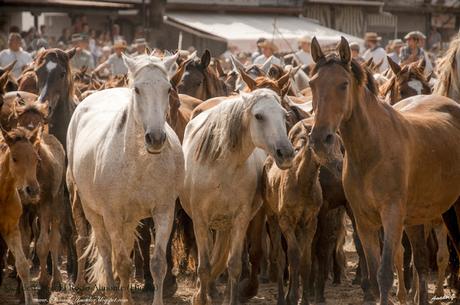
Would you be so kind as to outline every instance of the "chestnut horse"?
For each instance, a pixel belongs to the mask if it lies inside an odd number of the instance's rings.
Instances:
[[[22,128],[17,128],[7,133],[2,127],[2,132],[3,138],[0,142],[0,205],[2,212],[0,215],[0,235],[5,241],[7,246],[15,257],[15,264],[17,272],[22,282],[26,305],[33,304],[31,283],[30,278],[29,264],[23,251],[21,235],[19,227],[19,221],[23,211],[18,189],[21,189],[31,202],[37,202],[39,197],[40,189],[37,179],[37,172],[38,156],[36,146],[39,140],[39,129],[32,131]]]
[[[310,136],[314,151],[324,159],[331,151],[336,130],[340,131],[346,151],[344,163],[343,178],[344,189],[356,219],[357,229],[366,255],[368,274],[364,284],[371,285],[373,293],[380,294],[380,305],[390,304],[389,293],[393,283],[392,265],[405,228],[414,250],[414,260],[419,277],[420,297],[419,304],[428,304],[424,255],[420,255],[419,250],[425,247],[422,225],[430,222],[449,209],[460,195],[460,105],[448,98],[437,96],[415,96],[411,104],[398,111],[378,99],[374,82],[369,72],[363,70],[359,64],[352,60],[347,40],[342,37],[337,54],[324,55],[315,37],[312,42],[312,56],[316,64],[310,84],[312,88],[315,123]],[[383,252],[381,261],[378,232],[382,225],[384,230]],[[374,296],[368,291],[364,298],[373,302]]]
[[[401,67],[388,56],[388,62],[393,73],[393,76],[384,84],[380,87],[381,95],[385,98],[387,102],[393,105],[401,100],[415,95],[426,94],[431,94],[431,89],[427,79],[424,75],[424,71],[426,63],[425,58],[418,62],[414,62]]]

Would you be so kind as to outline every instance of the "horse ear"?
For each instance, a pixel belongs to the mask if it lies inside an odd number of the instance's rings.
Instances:
[[[151,54],[152,52],[152,50],[147,46],[146,45],[144,52],[146,54]]]
[[[208,49],[206,49],[201,58],[201,65],[203,69],[206,69],[210,63],[211,59],[211,55]]]
[[[290,78],[290,73],[292,69],[289,71],[288,71],[277,80],[277,83],[279,88],[283,88],[285,84],[289,82]]]
[[[163,58],[163,62],[165,66],[167,71],[169,72],[171,68],[175,63],[179,55],[179,53],[177,53],[171,56]]]
[[[69,60],[73,57],[76,53],[77,48],[75,47],[69,50],[65,51]]]
[[[5,87],[8,81],[10,72],[9,71],[4,73],[0,76],[0,92],[4,92],[5,91]]]
[[[243,64],[236,58],[232,55],[230,57],[233,69],[231,69],[236,71],[240,70],[244,70],[245,68]]]
[[[425,70],[426,64],[426,60],[424,56],[419,62],[417,66],[418,69],[423,72]]]
[[[49,106],[47,100],[46,102],[40,103],[36,103],[39,111],[43,116],[44,119],[46,120],[49,114]]]
[[[243,81],[245,82],[248,87],[251,91],[255,90],[257,88],[257,84],[255,80],[250,77],[244,70],[240,69],[239,72]]]
[[[290,89],[291,83],[290,79],[289,78],[286,84],[282,87],[281,92],[281,99],[284,99],[285,95],[286,96]]]
[[[179,66],[179,68],[174,75],[171,77],[170,82],[173,88],[176,89],[180,82],[182,78],[185,71],[187,65],[190,61],[189,60],[184,62]]]
[[[377,73],[383,63],[384,61],[384,59],[383,59],[377,64],[376,64],[374,68],[377,69]]]
[[[124,53],[122,53],[122,57],[125,64],[130,72],[135,72],[136,68],[136,64],[134,60],[135,59],[133,59]]]
[[[290,70],[290,74],[293,78],[295,76],[302,67],[303,66],[300,65],[296,66]]]
[[[36,149],[39,146],[42,132],[41,133],[42,129],[40,125],[34,129],[27,133],[27,138],[33,145]]]
[[[1,126],[0,127],[2,134],[4,140],[8,146],[12,146],[10,145],[14,144],[14,140],[5,129]]]
[[[270,56],[264,63],[261,67],[261,70],[266,74],[268,74],[270,68],[272,63],[272,57],[274,56]]]
[[[214,62],[215,62],[215,65],[217,73],[219,77],[225,77],[226,75],[226,73],[224,72],[219,60],[216,58]]]
[[[371,68],[371,67],[373,64],[373,58],[371,57],[364,63],[365,67]]]
[[[348,41],[342,36],[341,35],[341,40],[338,46],[338,49],[340,57],[342,62],[349,64],[351,61],[351,53]]]
[[[316,63],[321,60],[325,58],[325,56],[321,49],[321,48],[317,39],[315,38],[317,37],[313,37],[311,45],[311,54],[314,61]]]
[[[18,60],[14,60],[14,61],[5,67],[3,69],[3,73],[6,73],[12,71],[12,70],[15,65],[17,61]]]
[[[396,63],[389,57],[387,55],[387,59],[391,69],[395,75],[398,75],[401,71],[401,67]]]

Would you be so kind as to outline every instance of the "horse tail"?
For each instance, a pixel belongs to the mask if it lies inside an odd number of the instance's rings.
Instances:
[[[94,283],[98,287],[106,287],[108,283],[107,282],[107,278],[105,270],[103,263],[103,259],[98,250],[96,243],[96,236],[93,230],[91,233],[90,241],[82,257],[87,257],[91,265],[87,271],[88,278],[90,283]]]

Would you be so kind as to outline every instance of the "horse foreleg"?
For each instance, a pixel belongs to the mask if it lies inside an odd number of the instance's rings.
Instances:
[[[163,286],[168,267],[166,257],[167,246],[171,233],[174,220],[174,205],[172,202],[171,204],[173,208],[168,207],[163,213],[158,213],[152,215],[155,228],[155,245],[153,254],[150,263],[150,269],[154,281],[155,291],[153,305],[163,305]]]
[[[196,218],[193,223],[195,236],[197,244],[198,252],[198,266],[197,270],[199,282],[199,290],[195,294],[192,301],[192,305],[211,305],[211,301],[208,297],[209,286],[210,282],[210,270],[211,268],[209,256],[209,245],[210,243],[208,227],[206,223],[199,217]]]
[[[405,228],[410,241],[412,248],[414,263],[418,278],[418,305],[428,305],[428,294],[426,276],[428,269],[426,241],[424,234],[424,225],[419,225],[417,226],[412,226]]]
[[[227,264],[229,276],[230,290],[230,305],[235,305],[239,304],[239,282],[242,269],[242,262],[241,258],[243,252],[245,239],[250,220],[246,218],[249,213],[236,216],[237,222],[233,224],[231,232],[231,244]]]
[[[53,267],[52,272],[51,288],[55,289],[59,289],[61,287],[62,281],[61,273],[59,267],[59,247],[61,243],[60,225],[59,221],[56,217],[52,217],[53,219],[51,224],[50,241],[50,249],[52,260]]]
[[[216,286],[216,281],[219,276],[225,271],[228,255],[230,243],[230,231],[226,230],[227,231],[220,231],[216,232],[216,236],[211,257],[211,264],[210,287],[210,293],[212,297],[218,297],[218,292]]]
[[[444,282],[447,266],[449,262],[449,254],[447,242],[447,229],[443,223],[435,226],[435,232],[438,243],[437,263],[438,267],[437,280],[437,286],[435,292],[436,296],[440,297],[444,295]]]
[[[258,212],[252,220],[249,226],[247,234],[247,239],[249,246],[249,260],[251,264],[251,270],[249,279],[244,279],[240,284],[240,300],[243,302],[248,300],[252,298],[257,295],[259,284],[259,279],[258,277],[262,260],[264,259],[263,250],[263,243],[265,243],[264,234],[266,220],[264,208],[260,208]]]
[[[49,235],[50,225],[50,207],[48,204],[49,201],[43,200],[38,208],[39,222],[40,229],[36,247],[40,265],[40,271],[38,281],[40,286],[39,293],[39,297],[44,299],[48,298],[50,293],[49,288],[51,277],[48,272],[47,267],[47,261],[49,253],[50,247],[50,239]]]
[[[362,278],[362,287],[364,294],[364,302],[375,302],[376,297],[379,295],[379,289],[377,281],[377,273],[380,263],[380,251],[378,226],[372,226],[364,222],[358,217],[356,217],[356,226],[366,260],[366,274]]]
[[[14,256],[15,258],[15,264],[17,272],[22,282],[23,288],[24,293],[25,303],[27,305],[33,304],[32,291],[30,280],[30,276],[29,265],[24,253],[22,246],[22,242],[19,227],[17,226],[8,234],[2,234],[3,237],[8,247]]]
[[[302,255],[300,265],[300,272],[302,280],[302,305],[309,305],[309,285],[312,262],[312,247],[313,239],[315,235],[317,226],[317,217],[316,212],[307,222],[306,229],[305,231],[299,232],[298,236],[301,241],[301,247]]]
[[[289,305],[297,305],[299,298],[299,282],[300,260],[300,247],[297,240],[295,232],[294,224],[291,223],[292,220],[285,218],[281,216],[279,222],[280,227],[283,234],[287,242],[288,261],[289,275],[289,288],[288,293],[286,297],[286,303]]]
[[[286,303],[284,295],[284,273],[286,261],[285,257],[285,253],[283,250],[281,238],[281,233],[276,217],[268,217],[267,219],[269,226],[269,232],[271,243],[271,255],[273,258],[271,263],[276,265],[270,268],[277,268],[276,272],[276,278],[278,286],[278,292],[277,305],[285,305]]]
[[[407,304],[406,303],[407,297],[407,293],[405,285],[404,274],[404,268],[403,270],[404,262],[404,250],[401,242],[396,249],[394,265],[397,273],[398,278],[397,297],[401,305]]]

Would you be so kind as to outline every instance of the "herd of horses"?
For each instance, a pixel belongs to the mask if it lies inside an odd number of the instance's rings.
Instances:
[[[0,139],[0,285],[8,251],[12,257],[25,304],[35,304],[29,262],[38,263],[38,299],[45,303],[52,291],[64,285],[61,270],[64,255],[69,278],[78,289],[93,284],[109,295],[118,296],[123,304],[134,304],[131,291],[133,273],[144,281],[144,290],[154,290],[153,305],[160,305],[178,289],[174,268],[191,269],[198,279],[192,305],[211,305],[213,299],[223,297],[225,303],[236,305],[257,295],[260,281],[275,281],[278,288],[277,305],[325,304],[324,287],[331,271],[335,283],[340,283],[344,270],[345,214],[350,217],[354,230],[353,237],[360,261],[355,281],[361,283],[365,303],[394,304],[391,294],[395,269],[398,279],[396,295],[399,303],[429,304],[427,283],[433,251],[438,266],[436,296],[442,296],[446,271],[451,264],[449,285],[457,290],[460,241],[460,39],[454,41],[440,63],[437,75],[426,75],[424,60],[401,67],[389,59],[390,69],[379,75],[373,62],[359,63],[352,59],[347,39],[342,38],[336,49],[325,53],[315,38],[310,48],[315,64],[306,71],[301,67],[273,65],[270,59],[261,66],[245,66],[232,56],[228,72],[208,51],[183,58],[169,53],[162,58],[147,54],[133,58],[122,55],[130,74],[104,81],[84,70],[72,72],[69,62],[77,50],[44,49],[16,81],[10,74],[15,63],[0,69],[0,119],[2,135]],[[228,287],[222,295],[216,285],[225,278]]]

